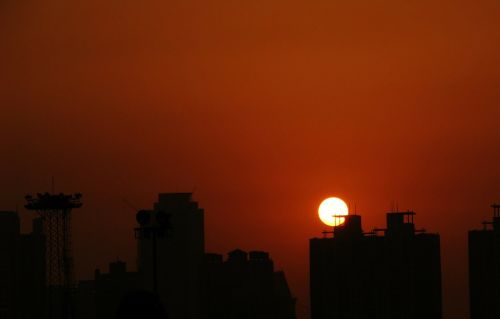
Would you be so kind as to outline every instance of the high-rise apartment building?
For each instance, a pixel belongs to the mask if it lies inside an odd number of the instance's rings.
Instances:
[[[144,289],[157,290],[170,318],[181,318],[186,319],[199,318],[199,314],[201,299],[200,272],[204,255],[204,212],[192,198],[192,193],[161,193],[150,215],[142,223],[138,229],[138,272],[143,275]]]
[[[438,319],[442,318],[441,303],[441,285],[440,240],[438,235],[415,229],[413,212],[393,212],[387,214],[387,228],[377,229],[369,233],[363,233],[361,225],[361,215],[348,215],[343,224],[334,228],[330,238],[326,233],[324,238],[311,238],[310,243],[310,275],[311,319],[359,319],[363,318],[382,319]]]
[[[484,226],[482,230],[473,230],[468,232],[469,271],[470,319],[487,319],[500,318],[500,205],[492,204],[493,212],[493,220],[483,223]]]

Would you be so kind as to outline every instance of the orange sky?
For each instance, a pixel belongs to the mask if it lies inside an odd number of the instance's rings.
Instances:
[[[79,277],[89,278],[95,266],[103,267],[118,256],[134,264],[133,211],[123,203],[123,198],[140,207],[150,207],[158,192],[195,190],[195,197],[206,210],[207,250],[225,252],[236,247],[269,250],[279,267],[285,270],[298,301],[298,313],[307,314],[308,239],[324,230],[315,213],[322,198],[334,194],[356,204],[366,230],[384,225],[385,213],[396,200],[401,209],[415,209],[417,226],[442,234],[445,319],[467,319],[466,233],[490,215],[489,204],[499,199],[500,157],[498,118],[500,114],[500,3],[495,0],[396,1],[392,0],[332,1],[265,0],[244,1],[222,0],[131,1],[63,0],[31,1],[3,0],[0,5],[0,207],[6,210],[22,204],[24,193],[49,190],[51,175],[55,176],[57,190],[84,192],[85,207],[75,214],[74,240]]]

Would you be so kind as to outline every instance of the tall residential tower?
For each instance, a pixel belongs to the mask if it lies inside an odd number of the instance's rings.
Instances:
[[[177,318],[190,319],[199,317],[201,290],[200,278],[204,252],[204,212],[192,198],[192,193],[161,193],[149,216],[145,213],[140,223],[140,227],[135,230],[138,235],[138,270],[143,276],[143,284],[145,289],[157,291],[165,307],[170,318]]]
[[[483,222],[483,229],[469,231],[468,236],[469,266],[470,319],[495,319],[500,318],[500,205],[492,204],[493,212],[493,220],[488,222]]]
[[[335,227],[332,232],[326,232],[324,238],[311,238],[310,243],[310,273],[311,319],[360,319],[364,318],[381,319],[440,319],[442,315],[441,306],[441,276],[439,235],[426,233],[422,230],[416,230],[413,220],[415,214],[411,212],[393,212],[387,214],[387,229],[377,229],[370,233],[363,233],[361,225],[361,215],[346,215],[345,223]]]

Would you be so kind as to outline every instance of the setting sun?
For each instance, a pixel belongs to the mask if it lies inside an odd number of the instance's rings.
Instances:
[[[345,218],[338,216],[343,216],[348,215],[348,207],[346,203],[342,199],[334,197],[331,197],[324,200],[320,205],[318,211],[319,217],[321,221],[325,224],[329,226],[337,226],[345,222]]]

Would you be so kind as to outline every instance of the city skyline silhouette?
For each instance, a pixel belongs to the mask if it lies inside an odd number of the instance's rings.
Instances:
[[[92,281],[60,276],[72,273],[74,264],[64,262],[73,252],[66,242],[71,242],[70,223],[55,224],[56,216],[65,216],[73,207],[80,208],[82,195],[38,193],[36,197],[26,196],[27,210],[37,210],[40,216],[33,219],[32,232],[26,235],[21,232],[20,219],[17,211],[0,211],[0,238],[4,253],[0,261],[3,266],[0,275],[3,285],[0,311],[4,317],[16,319],[36,316],[49,319],[92,318],[132,318],[140,313],[149,318],[255,318],[296,319],[297,299],[289,287],[283,271],[275,271],[268,252],[254,250],[248,253],[240,249],[231,250],[226,261],[222,255],[205,251],[204,210],[192,199],[193,193],[159,193],[152,210],[137,210],[136,216],[137,227],[133,229],[137,243],[137,270],[128,271],[126,262],[118,260],[109,263],[108,274],[96,268]],[[387,227],[366,232],[362,230],[361,217],[356,211],[344,216],[343,222],[323,232],[323,238],[310,238],[310,314],[313,319],[334,317],[339,319],[372,317],[377,318],[442,318],[442,281],[441,252],[439,235],[414,226],[414,211],[399,212],[393,210],[387,214]],[[471,319],[494,318],[498,312],[496,291],[498,271],[500,205],[492,204],[494,218],[483,221],[483,230],[469,230],[468,259]],[[59,246],[66,255],[58,255]]]
[[[134,207],[150,210],[158,192],[192,192],[207,212],[205,240],[207,250],[226,254],[237,247],[245,251],[260,250],[269,252],[277,269],[285,269],[290,288],[296,297],[298,318],[309,319],[308,240],[326,230],[317,217],[317,206],[325,197],[338,196],[363,214],[364,230],[385,226],[385,214],[398,203],[399,210],[418,212],[418,224],[441,235],[443,319],[466,319],[469,312],[468,231],[482,228],[481,222],[491,217],[489,205],[500,199],[497,183],[500,178],[500,134],[497,121],[500,116],[500,41],[500,3],[490,0],[355,1],[335,0],[202,1],[198,0],[126,2],[87,0],[3,1],[0,5],[0,209],[20,212],[23,233],[30,233],[32,215],[23,209],[25,194],[49,191],[85,194],[85,205],[73,214],[73,241],[76,278],[92,280],[95,268],[104,269],[118,257],[134,272],[136,239],[129,232],[136,227]]]
[[[192,193],[160,193],[152,209],[138,210],[136,214],[137,227],[132,230],[136,239],[136,271],[127,271],[127,263],[118,259],[109,263],[108,271],[96,268],[92,280],[80,280],[74,277],[74,266],[71,229],[72,209],[82,207],[82,194],[52,194],[48,192],[25,196],[26,209],[38,213],[33,222],[33,231],[28,234],[21,233],[18,211],[0,211],[0,242],[3,252],[0,256],[0,316],[7,319],[39,318],[44,319],[72,319],[143,318],[148,319],[189,318],[193,319],[242,318],[296,319],[295,302],[283,271],[276,270],[268,252],[255,250],[248,252],[238,249],[230,251],[226,260],[222,255],[205,251],[204,211],[192,197]]]

